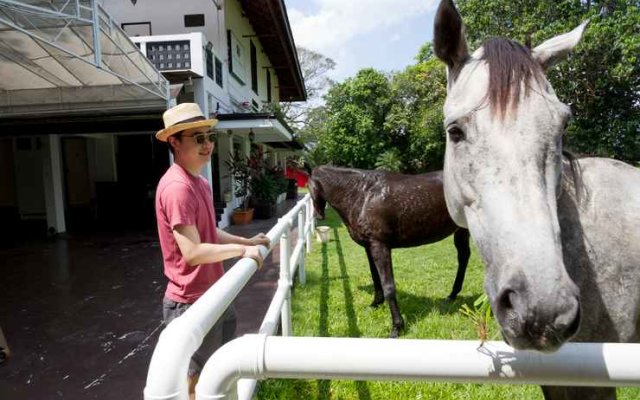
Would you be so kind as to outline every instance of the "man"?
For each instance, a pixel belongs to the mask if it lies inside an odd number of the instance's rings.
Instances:
[[[206,119],[196,103],[184,103],[167,110],[163,115],[165,128],[156,133],[156,139],[167,142],[175,162],[162,177],[157,187],[155,204],[158,230],[164,263],[164,273],[169,280],[163,301],[163,316],[166,324],[183,313],[215,283],[224,273],[221,261],[235,257],[248,257],[254,259],[260,268],[263,261],[257,245],[269,246],[269,239],[262,233],[250,238],[235,236],[217,228],[211,188],[205,178],[200,175],[202,168],[210,161],[215,137],[211,129],[217,123],[217,119]],[[202,344],[192,357],[189,368],[189,392],[193,393],[198,376],[208,358],[220,346],[234,337],[236,324],[234,311],[232,306],[205,337]]]

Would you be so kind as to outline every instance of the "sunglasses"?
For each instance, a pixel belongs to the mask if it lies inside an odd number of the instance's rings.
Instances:
[[[198,145],[203,145],[207,140],[211,143],[215,143],[216,134],[213,132],[207,132],[205,133],[197,134],[188,136],[182,135],[182,137],[187,137],[194,138],[194,139]]]

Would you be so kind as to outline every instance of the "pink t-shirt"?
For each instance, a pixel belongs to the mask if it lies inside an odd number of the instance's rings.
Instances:
[[[155,205],[158,231],[164,262],[164,274],[169,280],[165,294],[168,299],[183,303],[193,303],[212,285],[225,273],[221,262],[191,266],[186,263],[176,242],[172,230],[178,225],[195,225],[199,234],[202,243],[217,243],[216,215],[213,206],[213,197],[208,182],[201,176],[196,177],[177,164],[173,164],[167,171],[161,179],[157,187]]]

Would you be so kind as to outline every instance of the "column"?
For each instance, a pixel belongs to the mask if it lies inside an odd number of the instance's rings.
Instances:
[[[47,220],[47,225],[48,229],[53,229],[55,233],[62,233],[66,232],[66,227],[64,211],[64,190],[63,181],[62,156],[60,145],[60,136],[56,135],[49,135],[43,138],[43,141],[46,145],[42,152],[43,156],[43,174]]]

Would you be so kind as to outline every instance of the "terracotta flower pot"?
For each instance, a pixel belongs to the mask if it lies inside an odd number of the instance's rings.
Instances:
[[[233,214],[232,215],[232,220],[234,225],[242,225],[251,223],[253,219],[253,214],[254,210],[255,209],[252,208],[245,210],[234,210]]]

